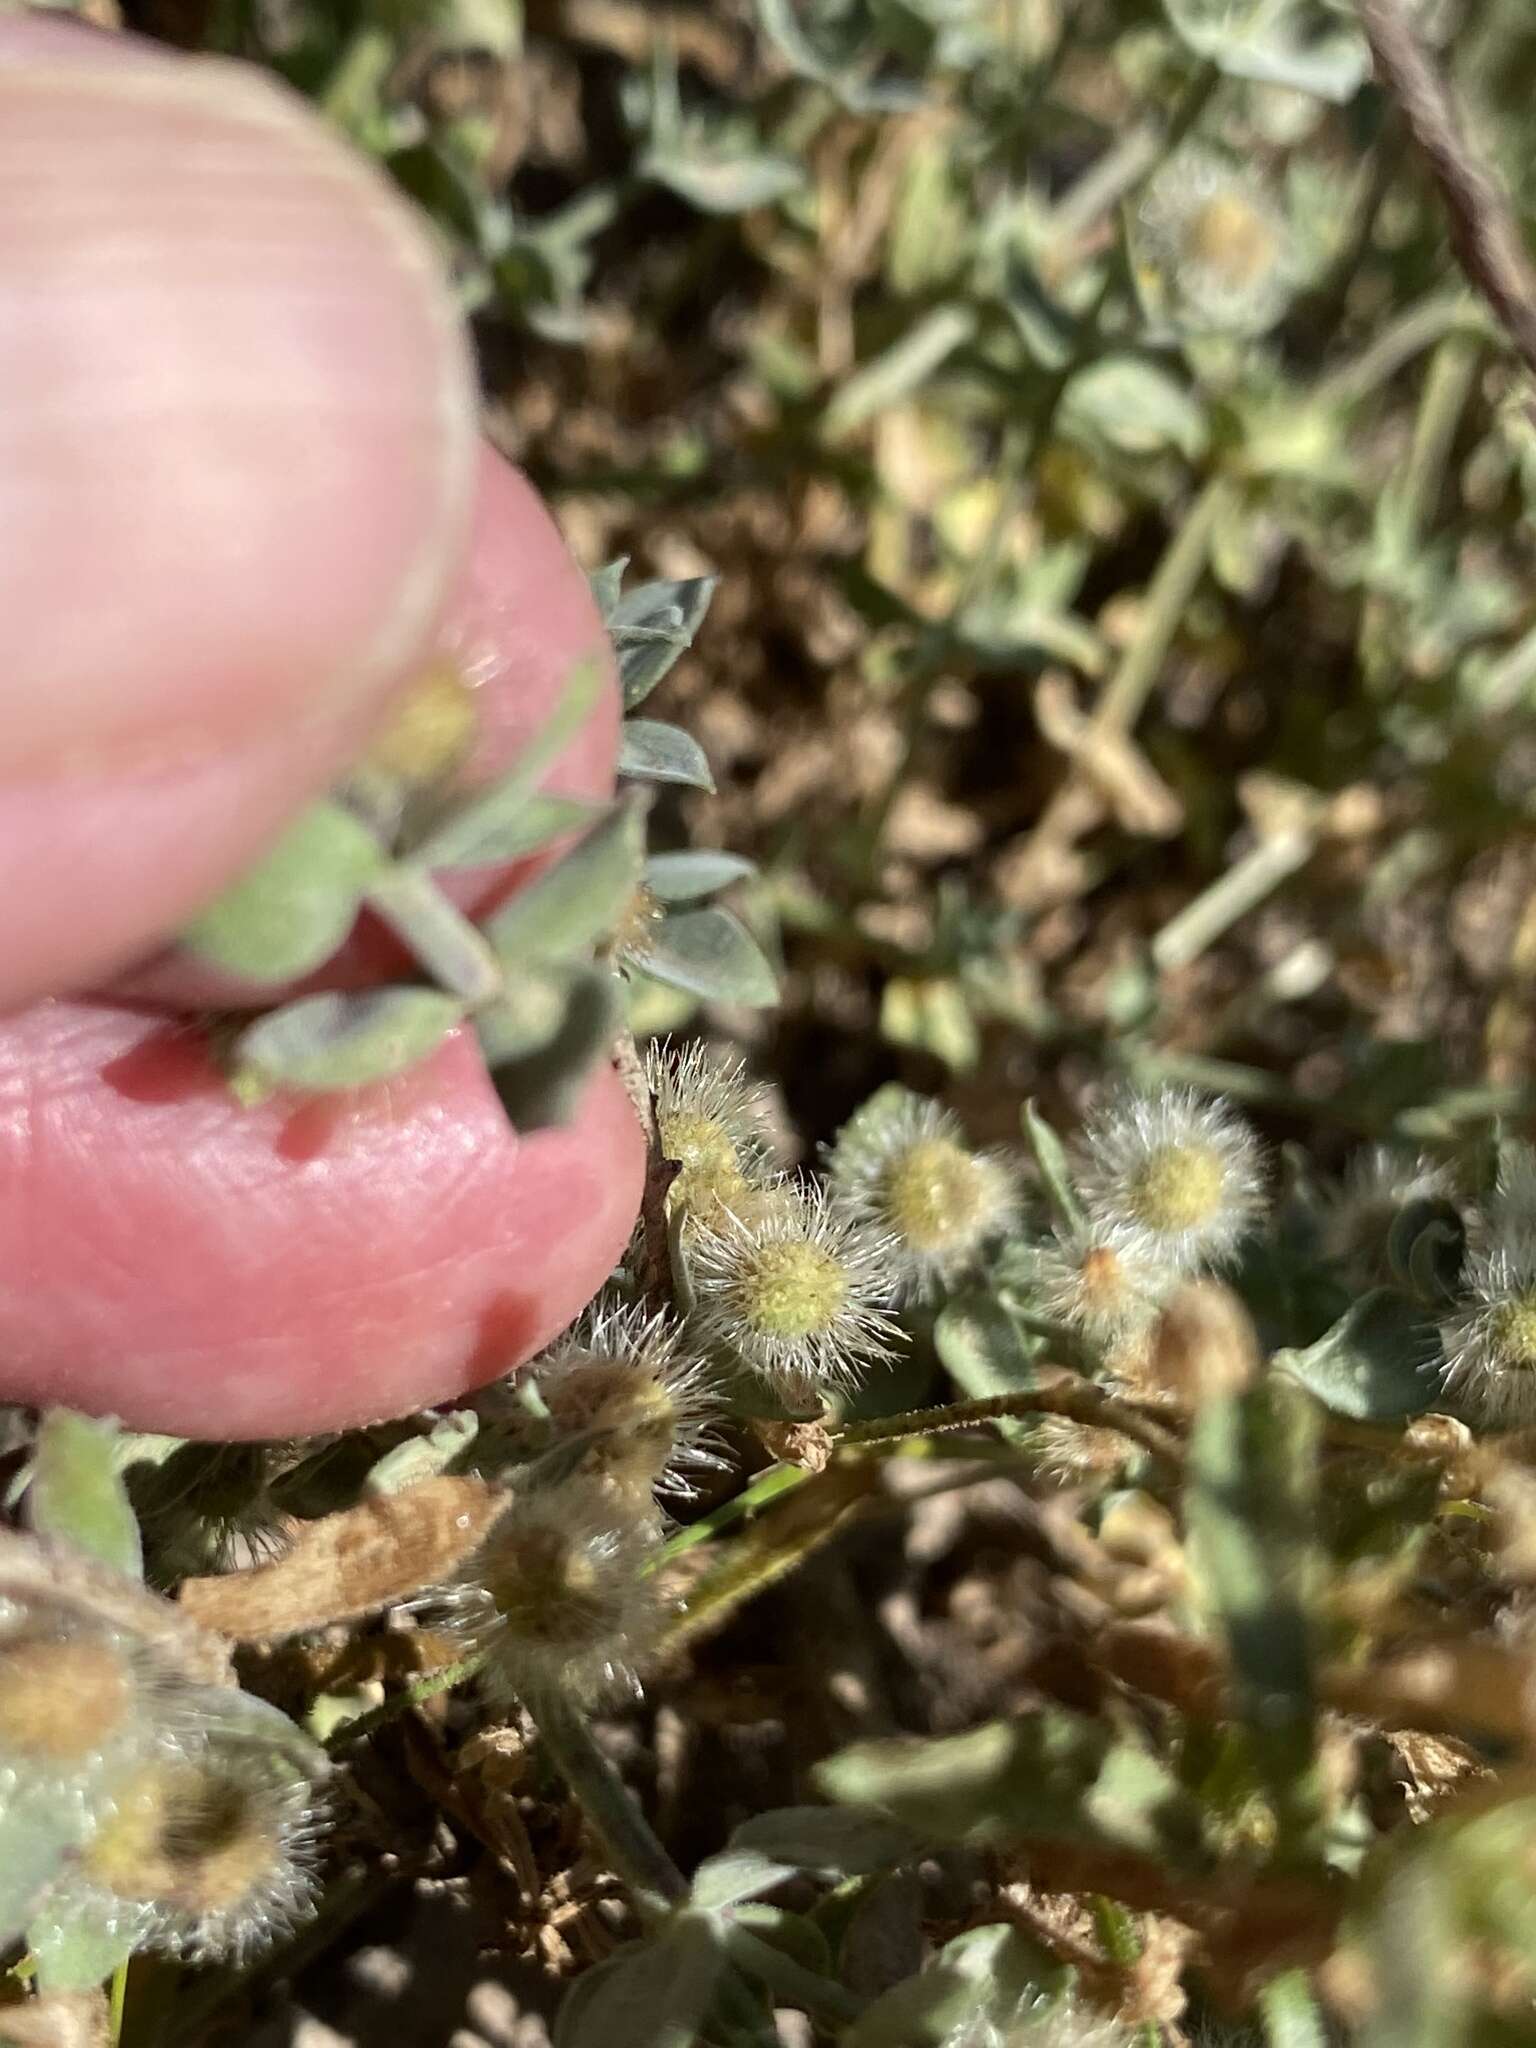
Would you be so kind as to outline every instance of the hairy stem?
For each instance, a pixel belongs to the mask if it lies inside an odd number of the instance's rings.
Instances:
[[[576,1799],[615,1870],[628,1889],[638,1913],[647,1921],[662,1922],[687,1894],[687,1883],[651,1828],[629,1790],[597,1742],[585,1717],[567,1696],[552,1689],[541,1694],[535,1704],[525,1703],[549,1758]]]

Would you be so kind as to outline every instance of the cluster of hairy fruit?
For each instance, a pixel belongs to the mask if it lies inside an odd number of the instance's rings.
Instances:
[[[324,1760],[293,1730],[293,1741],[273,1739],[273,1717],[231,1687],[222,1651],[142,1587],[8,1532],[0,1552],[0,1817],[65,1849],[30,1905],[33,1925],[200,1960],[240,1960],[304,1919],[311,1908],[319,1821],[316,1786]]]

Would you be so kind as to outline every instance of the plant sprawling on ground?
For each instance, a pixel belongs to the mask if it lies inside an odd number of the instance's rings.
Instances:
[[[615,1036],[651,1141],[643,1213],[604,1294],[553,1348],[455,1407],[325,1439],[221,1446],[134,1434],[68,1413],[8,1412],[0,1573],[0,1904],[15,1951],[0,2030],[83,2009],[129,2045],[225,2038],[280,1976],[306,1991],[388,1917],[446,1895],[488,1951],[537,1963],[554,2048],[1509,2047],[1536,2034],[1536,1918],[1531,1907],[1536,1423],[1536,603],[1530,279],[1536,26],[1522,0],[535,0],[140,1],[130,25],[268,64],[383,164],[435,222],[481,346],[491,432],[544,489],[591,573],[626,695],[618,803],[575,806],[537,794],[538,773],[586,708],[588,675],[495,789],[445,795],[439,741],[463,707],[440,675],[376,756],[187,936],[191,952],[274,985],[323,958],[367,899],[415,959],[391,989],[301,998],[219,1031],[242,1095],[371,1084],[470,1024],[516,1123],[556,1122]],[[564,857],[479,924],[432,877],[560,846]]]

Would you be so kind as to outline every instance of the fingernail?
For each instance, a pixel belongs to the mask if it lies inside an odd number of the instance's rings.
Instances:
[[[187,760],[384,695],[426,650],[464,539],[477,437],[473,374],[461,326],[428,235],[376,171],[322,128],[297,99],[240,66],[147,54],[142,44],[0,23],[0,616],[6,715],[0,734],[0,777]]]

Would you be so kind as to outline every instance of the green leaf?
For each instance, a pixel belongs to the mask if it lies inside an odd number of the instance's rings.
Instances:
[[[652,581],[616,598],[604,615],[616,650],[624,706],[627,712],[645,700],[690,647],[706,615],[719,579],[712,577]]]
[[[958,1074],[969,1071],[975,1064],[980,1052],[980,1036],[964,984],[953,976],[893,976],[885,984],[880,1007],[880,1032],[888,1042],[929,1052]]]
[[[1032,1100],[1026,1100],[1021,1111],[1021,1124],[1049,1203],[1057,1222],[1065,1229],[1074,1233],[1085,1228],[1085,1219],[1074,1189],[1067,1154],[1058,1136],[1039,1114]]]
[[[252,982],[281,982],[301,976],[324,963],[350,931],[369,881],[387,864],[385,852],[368,828],[337,804],[322,801],[300,816],[259,864],[245,874],[182,931],[182,944],[210,964]]]
[[[705,999],[754,1007],[769,1007],[778,1001],[777,977],[757,942],[733,914],[715,906],[669,913],[655,930],[640,966],[647,975]]]
[[[685,1910],[673,1917],[660,1939],[626,1947],[580,1977],[562,2003],[554,2031],[554,2048],[620,2048],[620,2043],[649,2048],[696,2048],[699,2028],[708,2011],[726,1965],[714,1924],[702,1914]]]
[[[746,1975],[766,1987],[776,2004],[789,2005],[804,2011],[824,2025],[834,2026],[857,2017],[865,2003],[835,1980],[806,1967],[796,1957],[736,1919],[726,1919],[720,1927],[718,1937],[726,1957]]]
[[[674,726],[650,719],[628,718],[622,723],[617,768],[621,776],[691,786],[713,793],[716,788],[706,755],[693,737]]]
[[[1386,1251],[1390,1270],[1406,1291],[1431,1308],[1443,1310],[1457,1299],[1465,1253],[1467,1228],[1456,1206],[1442,1199],[1422,1199],[1411,1202],[1394,1215],[1388,1233]]]
[[[1303,1349],[1283,1349],[1274,1354],[1272,1368],[1290,1375],[1334,1413],[1361,1421],[1390,1422],[1426,1411],[1440,1398],[1435,1368],[1439,1361],[1439,1336],[1434,1324],[1410,1297],[1388,1288],[1365,1293],[1319,1340]]]
[[[666,903],[692,901],[711,895],[757,873],[756,864],[738,855],[714,849],[702,848],[653,854],[645,861],[644,884],[659,901]]]
[[[70,1544],[129,1577],[142,1578],[142,1549],[138,1525],[118,1465],[118,1428],[114,1421],[91,1419],[63,1408],[46,1411],[39,1432],[33,1475],[27,1498],[30,1523],[38,1534],[50,1540]]]
[[[118,1917],[98,1900],[73,1897],[62,1885],[46,1899],[26,1938],[36,1964],[38,1988],[43,1995],[88,1991],[101,1984],[127,1962],[134,1949],[133,1937],[124,1933]]]
[[[521,812],[534,799],[538,783],[584,726],[608,684],[604,665],[590,656],[574,666],[552,714],[506,772],[492,787],[473,799],[413,849],[413,862],[428,867],[452,868],[482,864],[508,857],[500,849],[517,841],[508,837]],[[542,812],[545,822],[553,814]]]
[[[612,613],[620,598],[623,576],[629,562],[629,556],[621,556],[592,572],[588,579],[592,595],[606,626],[610,623]]]
[[[856,1744],[818,1765],[812,1777],[828,1798],[854,1805],[875,1807],[929,1840],[989,1844],[1020,1840],[1058,1840],[1163,1857],[1186,1865],[1201,1856],[1200,1808],[1158,1760],[1130,1739],[1118,1739],[1110,1728],[1064,1709],[1048,1708],[1024,1719],[990,1722],[965,1734],[937,1739],[899,1738]]]
[[[437,990],[410,986],[385,987],[304,997],[262,1017],[239,1036],[234,1049],[236,1089],[262,1093],[279,1088],[318,1093],[363,1087],[399,1073],[427,1058],[462,1020],[466,1011],[460,999]]]
[[[927,382],[951,355],[974,336],[977,326],[977,313],[968,305],[952,304],[937,306],[907,330],[893,344],[842,382],[823,413],[823,432],[832,441],[854,432],[878,414],[897,404]]]
[[[1005,1307],[992,1294],[976,1291],[954,1297],[940,1312],[934,1324],[934,1345],[941,1363],[963,1393],[975,1400],[1024,1391],[1036,1383],[1035,1363],[1045,1346],[1044,1338],[1023,1332]],[[997,1424],[1002,1433],[1017,1440],[1029,1435],[1029,1423],[1008,1417]]]
[[[766,154],[729,157],[650,149],[637,164],[638,174],[658,182],[701,211],[712,214],[735,214],[766,205],[798,189],[804,183],[805,171],[790,159]]]
[[[971,1929],[949,1942],[920,1974],[894,1985],[870,2005],[852,2029],[840,2038],[840,2048],[948,2048],[973,2034],[978,2042],[1003,2038],[1003,2032],[1040,1993],[1060,1992],[1066,1974],[1036,1942],[1010,1926],[990,1924]]]
[[[690,1889],[691,1903],[701,1910],[723,1909],[754,1899],[796,1874],[794,1866],[776,1860],[755,1850],[729,1848],[703,1860],[695,1870]]]
[[[475,1022],[494,1085],[513,1127],[523,1134],[570,1122],[594,1065],[606,1054],[620,1025],[623,993],[616,977],[603,968],[552,966],[523,972],[516,995],[477,1014]],[[536,1027],[541,1009],[546,1027],[540,1042]]]
[[[632,799],[619,803],[554,865],[502,905],[482,926],[484,935],[509,971],[531,961],[562,961],[587,953],[619,920],[640,885],[645,836],[645,805]]]
[[[500,808],[494,790],[439,826],[412,856],[413,864],[441,871],[500,864],[528,856],[589,823],[601,813],[602,806],[592,802],[537,792],[529,796],[519,785]]]
[[[41,1893],[84,1833],[87,1819],[76,1801],[17,1797],[13,1793],[0,1808],[0,1947],[7,1946],[24,1932]]]
[[[1193,461],[1203,452],[1207,439],[1206,415],[1197,397],[1164,369],[1142,358],[1124,354],[1106,356],[1074,376],[1062,407],[1063,426],[1093,436],[1111,448],[1133,455],[1153,454],[1170,447]]]
[[[733,1830],[730,1839],[731,1850],[754,1852],[783,1865],[829,1877],[843,1877],[888,1871],[915,1854],[919,1845],[907,1829],[880,1817],[829,1806],[802,1806],[771,1810],[750,1818]]]

